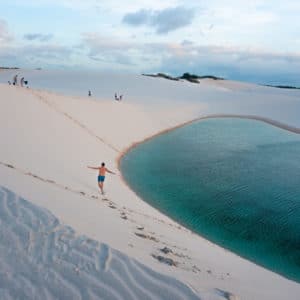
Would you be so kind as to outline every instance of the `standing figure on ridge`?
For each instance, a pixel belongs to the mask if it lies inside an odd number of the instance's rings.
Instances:
[[[17,73],[13,78],[13,85],[17,85],[18,75]]]
[[[98,170],[98,185],[100,189],[102,195],[104,195],[104,189],[103,191],[105,177],[106,173],[107,172],[115,175],[116,174],[105,167],[105,163],[103,162],[102,161],[101,166],[97,167],[86,166],[89,167],[87,168]]]

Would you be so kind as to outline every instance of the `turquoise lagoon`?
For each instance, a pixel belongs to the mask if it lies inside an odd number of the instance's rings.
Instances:
[[[145,201],[200,235],[254,262],[300,283],[300,136],[262,122],[244,119],[217,118],[199,121],[154,138],[130,150],[121,160],[121,169],[127,182]]]

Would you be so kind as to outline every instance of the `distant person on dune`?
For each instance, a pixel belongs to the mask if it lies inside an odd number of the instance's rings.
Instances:
[[[88,92],[88,96],[91,97],[92,95],[91,91],[89,90]]]
[[[24,85],[24,77],[22,77],[20,81],[20,84],[22,88]]]
[[[17,85],[18,75],[17,73],[13,78],[13,85]]]
[[[123,96],[124,95],[120,95],[119,98],[117,93],[115,93],[115,100],[117,101],[121,101]]]
[[[105,167],[105,163],[103,162],[102,161],[101,166],[97,167],[86,166],[89,167],[87,168],[98,170],[98,185],[101,191],[101,194],[104,195],[104,189],[103,191],[105,177],[106,173],[107,172],[112,174],[116,174]]]

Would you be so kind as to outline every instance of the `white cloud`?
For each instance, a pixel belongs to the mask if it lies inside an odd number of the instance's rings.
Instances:
[[[137,26],[146,25],[155,28],[158,34],[164,34],[173,31],[191,24],[193,19],[195,15],[195,11],[191,9],[186,8],[182,6],[174,7],[159,10],[148,10],[142,9],[135,12],[126,14],[123,18],[123,22],[132,26]]]
[[[34,40],[42,42],[46,42],[52,39],[53,37],[53,35],[51,34],[32,33],[29,33],[24,35],[24,39],[31,41],[35,41]]]
[[[143,65],[143,60],[152,61],[151,66],[160,67],[160,62],[162,69],[168,65],[178,69],[186,70],[187,66],[194,66],[195,68],[204,62],[208,65],[226,65],[227,67],[241,65],[265,64],[265,62],[289,65],[296,64],[300,64],[300,52],[294,52],[286,53],[266,50],[262,48],[250,48],[210,45],[200,46],[190,41],[168,43],[162,42],[151,42],[141,43],[137,41],[133,43],[127,40],[123,40],[117,37],[106,38],[102,35],[98,33],[87,33],[83,35],[83,43],[88,52],[89,57],[95,59],[105,60],[106,56],[110,61],[114,57],[127,56],[127,60],[139,67],[144,69],[148,67]]]
[[[177,5],[182,1],[178,0],[166,0],[162,1],[158,0],[133,0],[129,1],[111,0],[59,0],[61,1],[53,0],[10,0],[11,4],[31,6],[36,6],[40,7],[44,5],[51,5],[59,7],[67,7],[73,9],[80,10],[84,10],[93,9],[97,7],[107,10],[125,13],[126,12],[140,9],[144,8],[153,9],[163,9],[172,6]]]
[[[38,45],[25,45],[27,46],[9,45],[4,47],[0,47],[0,64],[7,66],[30,67],[35,67],[56,65],[61,64],[68,65],[72,63],[71,55],[75,52],[73,49],[61,45],[51,44],[45,44]]]
[[[152,68],[162,72],[164,69],[188,71],[187,66],[192,70],[200,70],[204,65],[215,70],[231,70],[235,67],[255,68],[260,69],[264,66],[270,69],[270,65],[277,66],[279,71],[288,68],[299,74],[299,40],[300,24],[298,20],[300,13],[300,5],[298,0],[279,1],[261,0],[212,0],[208,1],[190,0],[133,0],[129,1],[109,0],[11,0],[0,2],[4,12],[7,1],[11,10],[13,6],[21,18],[10,19],[7,13],[6,22],[0,19],[0,62],[12,61],[25,62],[30,66],[30,58],[46,65],[69,64],[86,65],[92,60],[91,67],[106,65],[114,68],[127,67],[137,72]],[[143,26],[127,27],[122,22],[124,16],[139,16],[139,12],[145,12],[144,19],[139,19]],[[60,16],[59,25],[52,25],[54,11]],[[23,7],[33,15],[38,12],[38,19],[22,14]],[[186,9],[174,13],[171,9],[177,7]],[[171,34],[154,34],[169,32],[174,29]],[[36,43],[27,42],[32,38]],[[193,14],[183,14],[186,12],[190,13],[192,8]],[[161,12],[170,12],[167,16]],[[51,38],[52,31],[56,39]],[[28,37],[24,39],[24,35],[29,33]],[[7,23],[14,26],[8,28]],[[82,48],[77,47],[80,43]]]
[[[2,45],[2,47],[4,46],[13,40],[13,36],[12,33],[9,32],[7,23],[6,22],[6,21],[0,19],[0,48]]]

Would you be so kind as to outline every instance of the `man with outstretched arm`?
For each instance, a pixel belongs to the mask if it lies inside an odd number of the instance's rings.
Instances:
[[[89,167],[87,168],[98,170],[98,185],[101,191],[102,195],[104,195],[104,191],[103,189],[104,183],[106,172],[113,174],[116,174],[105,167],[105,163],[103,162],[102,161],[101,166],[97,167],[86,166]]]

